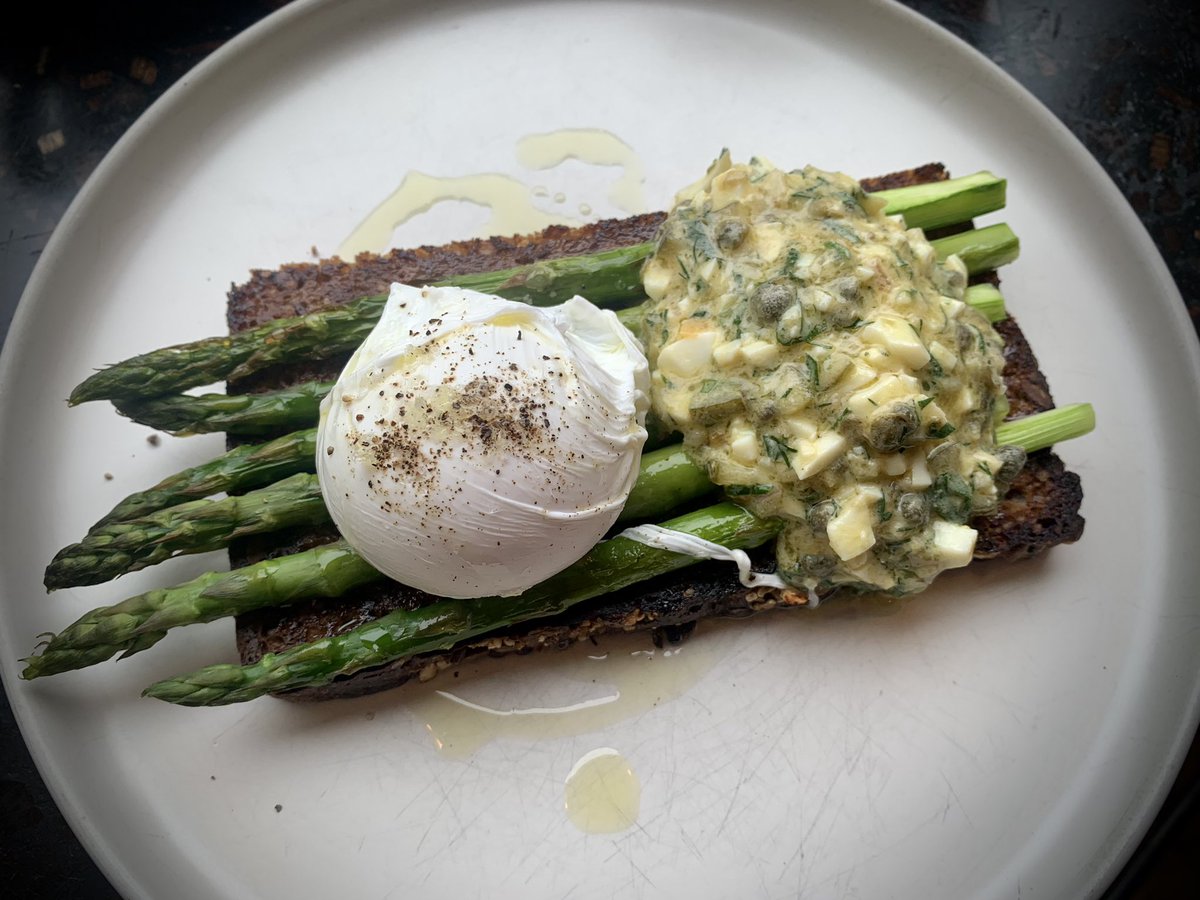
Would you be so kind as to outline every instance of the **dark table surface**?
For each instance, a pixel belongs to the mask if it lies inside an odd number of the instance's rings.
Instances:
[[[1133,206],[1166,260],[1195,324],[1200,328],[1200,113],[1200,19],[1185,0],[904,0],[907,5],[939,23],[990,57],[1047,105],[1093,153]],[[284,4],[275,0],[212,0],[201,4],[154,1],[82,6],[53,2],[28,5],[24,25],[9,17],[0,36],[0,335],[5,333],[27,279],[67,205],[107,151],[143,110],[187,71],[232,36]],[[39,778],[6,703],[0,697],[0,894],[11,898],[111,898],[117,896],[73,836]],[[1196,742],[1164,806],[1135,855],[1106,894],[1106,900],[1199,896],[1200,868],[1194,849],[1200,842],[1200,757]]]

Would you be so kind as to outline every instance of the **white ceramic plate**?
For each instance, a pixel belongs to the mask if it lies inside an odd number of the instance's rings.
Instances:
[[[1200,511],[1192,466],[1199,441],[1197,345],[1176,291],[1149,240],[1106,176],[1056,120],[980,55],[896,5],[880,2],[697,4],[568,3],[414,4],[299,2],[232,41],[174,87],[122,140],[71,206],[29,285],[3,355],[0,650],[7,689],[29,744],[62,810],[110,878],[129,897],[523,896],[528,897],[1095,896],[1135,845],[1170,783],[1196,722]],[[678,655],[631,656],[643,643],[611,642],[606,660],[552,655],[441,683],[475,703],[505,709],[599,703],[577,715],[487,717],[419,688],[309,709],[267,699],[235,708],[187,711],[137,697],[153,679],[233,655],[229,624],[189,629],[133,660],[30,685],[15,676],[37,633],[62,626],[87,608],[221,564],[220,556],[184,560],[107,585],[44,596],[40,566],[125,493],[218,450],[219,439],[169,441],[158,449],[101,403],[69,411],[60,400],[88,369],[154,346],[222,331],[225,286],[260,268],[333,248],[409,168],[440,174],[517,170],[512,150],[520,136],[569,126],[605,128],[630,142],[645,164],[648,204],[658,209],[721,148],[870,175],[938,158],[960,173],[987,167],[1011,177],[1009,221],[1023,238],[1023,258],[1006,275],[1006,291],[1061,401],[1092,400],[1101,429],[1061,451],[1086,484],[1086,537],[1030,564],[982,566],[948,576],[928,595],[880,617],[859,604],[704,628]],[[636,826],[611,835],[580,831],[564,809],[564,778],[595,748],[618,750],[641,785]]]

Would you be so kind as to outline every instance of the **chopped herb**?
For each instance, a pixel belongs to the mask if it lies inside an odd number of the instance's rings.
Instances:
[[[719,256],[717,249],[703,221],[699,219],[693,219],[688,222],[685,233],[692,246],[693,259],[698,262],[700,258],[713,259]]]
[[[782,439],[771,435],[764,435],[762,439],[765,452],[769,460],[782,462],[786,465],[790,465],[790,454],[795,452],[794,448],[790,446]]]
[[[920,409],[926,408],[929,404],[933,402],[934,397],[925,397],[917,401],[917,404]]]
[[[848,260],[852,257],[850,250],[842,244],[832,241],[826,241],[824,244],[825,248],[831,252],[841,260]]]
[[[708,316],[708,311],[704,309],[694,311],[691,317],[694,318],[704,318]]]
[[[830,327],[824,323],[818,323],[811,328],[808,332],[801,336],[800,341],[811,343],[813,338],[828,331]]]
[[[704,379],[701,384],[699,391],[700,394],[706,394],[712,392],[721,382],[716,379]]]
[[[848,408],[844,408],[832,425],[832,429],[837,429],[849,414],[850,410]]]
[[[763,495],[769,493],[773,490],[773,486],[768,484],[756,484],[752,485],[729,485],[725,487],[725,493],[729,496],[733,497],[740,496]]]
[[[927,432],[930,438],[941,439],[946,437],[955,432],[956,428],[949,423],[943,423],[939,425],[931,425]]]
[[[793,274],[795,267],[799,260],[799,250],[794,247],[790,247],[787,252],[782,270],[782,274],[789,277]]]
[[[935,511],[945,520],[957,524],[963,524],[969,519],[973,500],[971,488],[961,476],[952,472],[946,472],[938,475],[930,489],[931,502]]]
[[[820,371],[818,361],[807,353],[805,357],[805,362],[811,387],[815,391],[820,390]]]
[[[987,347],[984,335],[980,329],[973,325],[968,326],[975,331],[978,339],[978,346],[980,354],[986,354]]]
[[[887,509],[886,496],[881,496],[876,505],[876,512],[880,523],[886,522],[892,518],[893,513]]]
[[[849,226],[844,223],[834,220],[824,220],[822,224],[828,229],[853,244],[861,244],[863,239]]]
[[[866,195],[857,191],[853,192],[838,192],[837,196],[841,199],[847,210],[851,212],[863,212],[862,201]]]
[[[938,378],[944,375],[944,370],[936,358],[931,355],[929,360],[927,366],[933,377]]]

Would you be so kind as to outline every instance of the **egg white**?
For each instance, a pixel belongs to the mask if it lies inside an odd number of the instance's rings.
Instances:
[[[342,536],[373,565],[391,578],[436,595],[458,598],[517,594],[573,563],[587,552],[614,523],[637,477],[649,399],[649,369],[639,344],[613,315],[578,297],[552,308],[536,308],[464,289],[408,286],[394,284],[380,322],[351,359],[322,405],[317,456],[318,475],[326,503]]]

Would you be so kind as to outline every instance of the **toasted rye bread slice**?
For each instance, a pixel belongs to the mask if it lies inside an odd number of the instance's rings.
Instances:
[[[355,696],[390,688],[415,678],[425,679],[472,656],[522,654],[548,647],[562,648],[613,631],[653,630],[656,640],[677,640],[704,617],[749,615],[772,608],[807,605],[804,594],[743,588],[728,564],[704,563],[577,606],[561,616],[515,627],[436,653],[422,654],[315,688],[289,693],[292,699],[324,699]],[[231,331],[240,331],[277,317],[295,315],[386,291],[391,282],[427,283],[461,273],[500,269],[559,256],[592,252],[651,239],[665,215],[654,213],[577,228],[554,226],[537,235],[458,242],[441,247],[360,255],[354,263],[331,260],[285,266],[275,271],[255,271],[250,281],[229,292],[228,320]],[[1083,528],[1080,482],[1050,450],[1034,453],[995,514],[977,519],[977,558],[1023,558],[1079,538]],[[338,634],[399,608],[415,608],[435,598],[391,581],[364,587],[342,597],[265,610],[237,617],[237,642],[243,663],[255,662],[262,654]],[[1005,382],[1013,416],[1021,416],[1054,406],[1046,381],[1017,323],[1010,319],[997,326],[1005,341]],[[329,527],[281,532],[237,541],[229,551],[234,567],[335,540],[337,531]],[[334,379],[349,355],[266,371],[230,386],[231,392],[263,390],[317,377]],[[944,167],[934,164],[861,182],[868,191],[946,179]],[[759,569],[774,566],[769,546],[752,555]]]

